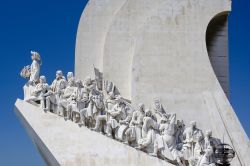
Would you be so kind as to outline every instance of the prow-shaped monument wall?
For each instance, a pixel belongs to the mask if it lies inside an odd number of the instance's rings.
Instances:
[[[24,100],[17,99],[14,109],[16,113],[47,165],[124,166],[158,166],[162,165],[195,166],[247,166],[250,162],[250,146],[248,138],[227,98],[230,94],[229,89],[228,46],[228,15],[231,9],[231,0],[89,0],[80,20],[77,36],[75,62],[75,74],[69,71],[65,77],[60,69],[56,73],[56,77],[50,86],[46,81],[46,77],[40,75],[41,58],[39,52],[31,51],[32,64],[23,68],[20,75],[28,80],[24,87]]]
[[[65,122],[63,118],[51,113],[44,113],[42,109],[32,105],[22,100],[18,99],[15,104],[14,110],[28,133],[34,144],[43,158],[46,164],[52,166],[73,166],[115,166],[119,165],[123,166],[148,165],[162,166],[160,165],[173,166],[170,163],[148,155],[124,144],[111,139],[96,132],[90,130],[84,127],[82,128],[70,121]]]
[[[186,122],[193,120],[197,121],[198,125],[202,130],[211,129],[216,137],[220,138],[231,145],[236,152],[236,156],[232,163],[233,166],[247,166],[250,162],[250,151],[248,138],[227,98],[229,94],[228,67],[228,46],[227,17],[231,9],[231,0],[104,0],[90,0],[87,5],[82,15],[78,29],[76,47],[75,67],[76,77],[83,80],[90,72],[94,77],[93,68],[93,64],[102,71],[105,78],[112,81],[118,86],[121,93],[124,97],[131,100],[134,106],[141,102],[150,107],[153,99],[157,97],[161,99],[162,104],[167,107],[168,111],[177,113],[178,117]]]

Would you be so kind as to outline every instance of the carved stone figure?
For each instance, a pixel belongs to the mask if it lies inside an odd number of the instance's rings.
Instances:
[[[120,96],[116,98],[116,103],[112,109],[111,110],[107,110],[107,123],[106,132],[108,137],[113,137],[113,134],[118,127],[120,126],[119,122],[120,120],[124,120],[126,117],[125,109],[125,105],[122,100]]]
[[[157,122],[160,123],[161,119],[163,116],[168,117],[171,115],[167,114],[160,101],[160,99],[156,98],[155,97],[153,104],[153,109],[155,113],[156,119],[157,117]]]
[[[67,117],[71,119],[75,122],[77,122],[80,117],[80,110],[86,108],[88,101],[89,100],[88,95],[85,89],[82,84],[81,80],[77,80],[76,83],[76,87],[72,95],[70,104],[68,105],[67,114],[68,114],[72,115],[69,117]]]
[[[44,76],[40,76],[39,83],[36,85],[31,97],[29,97],[26,101],[36,105],[38,103],[40,103],[42,109],[46,109],[45,100],[46,96],[50,95],[50,88],[48,84],[46,82],[46,77]]]
[[[67,75],[67,79],[68,83],[71,79],[74,79],[74,75],[73,72],[68,72]]]
[[[67,107],[70,101],[70,98],[73,93],[74,92],[76,87],[75,86],[75,82],[74,78],[70,78],[68,82],[67,87],[63,90],[62,95],[58,103],[58,109],[59,115],[61,115],[65,117],[66,114],[67,118],[69,117],[69,113],[67,111]]]
[[[78,109],[80,110],[84,108],[86,108],[89,98],[88,92],[87,92],[85,87],[83,87],[81,80],[77,80],[76,83],[76,87],[74,93],[76,95],[76,99],[78,104]]]
[[[123,120],[121,120],[119,121],[120,125],[118,129],[117,129],[115,134],[115,138],[123,142],[126,141],[126,137],[125,133],[129,127],[129,124],[132,119],[132,117],[134,110],[130,103],[129,103],[124,100],[123,101],[125,105],[125,108],[124,108],[126,116],[127,117]]]
[[[77,97],[75,93],[73,93],[70,98],[69,103],[67,107],[67,116],[66,120],[71,120],[75,122],[77,122],[77,119],[80,118],[80,113],[78,107],[77,101]]]
[[[165,150],[166,148],[170,150],[171,151],[175,148],[176,144],[175,143],[175,136],[174,138],[175,132],[175,127],[176,115],[174,114],[172,115],[171,115],[169,123],[167,120],[166,122],[168,123],[161,124],[159,129],[162,133],[162,136],[156,141],[155,142],[154,153],[152,155],[156,156],[158,151],[161,150]],[[160,145],[166,145],[164,146],[158,146]],[[160,141],[163,141],[161,144]]]
[[[183,120],[177,120],[176,125],[176,131],[175,136],[177,148],[179,150],[181,150],[181,148],[183,144],[183,133],[185,129],[185,125]]]
[[[30,67],[30,76],[29,80],[30,84],[33,84],[38,82],[39,80],[40,69],[40,65],[39,61],[41,60],[40,57],[39,53],[34,51],[31,51],[31,55],[32,63]]]
[[[141,103],[140,102],[138,110],[133,113],[132,118],[132,119],[129,125],[129,129],[125,132],[126,138],[126,144],[130,144],[132,146],[137,146],[138,144],[139,139],[143,138],[142,137],[142,130],[143,120],[145,116],[145,105]]]
[[[40,69],[40,63],[39,63],[41,59],[39,53],[31,51],[31,54],[32,64],[24,67],[20,73],[21,77],[28,79],[30,80],[25,84],[23,88],[24,92],[24,98],[25,100],[29,99],[32,95],[36,85],[39,81]]]
[[[98,115],[96,119],[96,123],[94,128],[92,130],[98,131],[100,132],[104,131],[104,126],[107,121],[108,116],[107,114],[108,110],[112,110],[116,103],[116,95],[115,97],[114,93],[111,92],[107,97],[108,97],[105,101],[105,113],[102,115]]]
[[[51,91],[52,93],[48,96],[46,98],[46,103],[47,107],[46,111],[50,111],[50,109],[52,109],[54,113],[60,114],[59,110],[58,112],[57,110],[58,104],[61,98],[63,91],[66,87],[66,82],[64,78],[63,80],[63,74],[61,70],[58,70],[56,73],[56,79],[53,81],[51,87],[50,85]]]
[[[188,159],[194,155],[194,149],[195,145],[198,141],[201,138],[199,137],[203,137],[203,134],[201,130],[196,127],[196,123],[195,121],[191,121],[190,124],[190,126],[185,129],[183,133],[183,139],[184,137],[182,151],[184,155],[185,160],[190,160]]]
[[[197,165],[198,166],[216,166],[215,162],[211,160],[211,156],[213,155],[213,148],[209,146],[207,149],[205,149],[204,155],[203,155]]]
[[[165,121],[160,124],[159,130],[161,131],[161,136],[157,137],[157,138],[154,143],[154,151],[149,155],[156,156],[159,152],[161,154],[159,155],[169,159],[171,159],[172,158],[177,161],[179,165],[183,165],[180,159],[181,155],[179,151],[177,150],[176,149],[176,140],[175,136],[176,132],[176,114],[172,114],[169,119],[167,118],[164,120],[163,118],[162,121]]]
[[[159,127],[157,123],[156,118],[149,109],[146,109],[145,113],[145,117],[143,119],[142,133],[142,137],[138,142],[138,147],[135,148],[143,150],[149,153],[152,153],[154,149],[154,144],[155,140],[159,135]]]
[[[86,89],[88,92],[89,93],[94,89],[95,89],[96,84],[95,83],[95,82],[91,80],[91,77],[87,76],[84,81],[84,85],[83,85],[85,89],[86,87]]]
[[[217,162],[215,157],[214,154],[215,149],[217,145],[221,144],[221,141],[219,139],[212,137],[212,132],[211,130],[207,130],[205,134],[204,143],[204,149],[203,154],[200,158],[199,162],[198,162],[197,166],[215,166],[216,161]]]
[[[81,125],[84,125],[85,127],[86,123],[88,127],[92,127],[96,121],[97,117],[100,115],[104,115],[105,108],[103,98],[103,94],[98,92],[99,93],[92,93],[91,97],[89,98],[89,102],[88,107],[80,110],[81,121]],[[84,87],[85,91],[86,98],[87,100],[87,95],[88,95],[86,90]]]
[[[198,135],[198,140],[195,145],[194,149],[194,153],[192,157],[190,157],[188,161],[190,166],[197,166],[198,162],[204,154],[204,140],[202,135],[200,135],[199,137]]]

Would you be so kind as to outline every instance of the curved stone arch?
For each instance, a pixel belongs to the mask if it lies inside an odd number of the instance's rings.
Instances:
[[[114,16],[115,18],[115,14],[120,8],[126,0],[105,0],[107,1],[99,0],[90,0],[87,4],[84,10],[80,19],[77,34],[75,58],[75,66],[76,64],[75,71],[76,77],[83,80],[88,75],[94,77],[93,64],[97,67],[102,71],[103,67],[103,50],[105,42],[106,35],[108,31],[110,25],[112,22]]]
[[[131,70],[134,48],[136,37],[135,37],[139,30],[143,25],[145,21],[152,11],[156,10],[159,5],[165,1],[163,0],[158,0],[154,1],[148,0],[148,3],[144,0],[138,1],[128,0],[124,5],[118,13],[113,21],[112,26],[111,25],[108,33],[105,44],[104,59],[104,70],[103,70],[105,78],[113,81],[119,88],[124,97],[131,99],[131,89],[130,85],[131,79]],[[137,11],[139,13],[133,13]]]
[[[108,35],[108,34],[110,27],[112,24],[114,20],[119,12],[123,7],[126,3],[127,1],[128,0],[123,0],[123,1],[119,7],[120,8],[117,8],[113,15],[112,19],[111,20],[108,28],[105,34],[103,45],[102,50],[102,58],[101,62],[102,61],[100,70],[103,71],[104,65],[104,61],[105,47],[106,42]]]

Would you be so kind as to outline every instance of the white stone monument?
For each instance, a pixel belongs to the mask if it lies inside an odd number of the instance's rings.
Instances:
[[[75,67],[76,77],[82,79],[91,72],[94,76],[93,69],[93,64],[99,68],[107,79],[113,81],[118,86],[121,93],[125,97],[132,100],[135,105],[143,101],[149,107],[154,97],[160,97],[162,104],[167,106],[167,109],[177,113],[177,115],[186,121],[196,120],[199,126],[203,129],[211,128],[215,136],[222,139],[226,142],[230,142],[236,151],[236,158],[232,165],[249,165],[250,161],[250,153],[249,140],[236,115],[228,100],[227,95],[229,95],[228,68],[228,44],[227,17],[231,10],[231,0],[104,0],[91,0],[86,7],[81,18],[78,29],[76,46]]]
[[[197,166],[212,165],[216,162],[209,159],[214,153],[215,145],[218,139],[228,144],[235,152],[235,156],[231,162],[231,166],[247,166],[250,162],[250,142],[228,100],[229,93],[228,66],[228,44],[227,17],[231,9],[231,0],[90,0],[84,11],[79,24],[77,36],[75,62],[75,77],[70,71],[70,77],[66,79],[60,70],[60,79],[56,78],[51,86],[35,83],[31,85],[41,97],[33,102],[44,101],[40,106],[18,99],[14,109],[45,161],[49,165],[66,165],[109,166],[118,165],[125,166],[176,165],[183,166],[188,164]],[[88,76],[95,77],[99,71],[93,69],[93,65],[102,71],[99,77],[112,82],[111,93],[96,90],[94,85],[101,86],[98,80],[92,81]],[[91,117],[96,118],[97,125],[91,130],[86,127],[80,127],[79,119],[85,126],[85,120],[91,122]],[[102,130],[104,121],[109,130],[106,136],[94,131]],[[181,124],[187,124],[182,129],[177,138],[177,128]],[[130,145],[128,141],[133,141],[137,146]],[[199,149],[203,154],[194,155]],[[25,67],[23,73],[28,73],[29,69]],[[124,137],[128,137],[127,142],[122,143]],[[165,160],[158,153],[165,154]],[[139,109],[133,111],[139,104]],[[67,118],[63,119],[65,111]],[[135,139],[131,133],[136,133]],[[125,113],[126,108],[131,111]],[[74,123],[70,121],[72,115]],[[52,104],[54,109],[49,110]],[[79,80],[85,80],[84,84]],[[39,84],[43,88],[38,88]],[[34,92],[30,92],[31,97]],[[201,150],[201,146],[206,150]],[[52,98],[56,99],[53,103]],[[112,137],[118,140],[108,138]]]

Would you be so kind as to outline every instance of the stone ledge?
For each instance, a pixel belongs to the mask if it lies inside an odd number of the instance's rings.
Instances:
[[[169,166],[173,165],[157,158],[152,157],[145,153],[137,150],[112,139],[83,127],[78,127],[78,125],[70,121],[66,121],[62,118],[52,113],[44,113],[41,109],[30,104],[22,100],[17,99],[14,110],[40,153],[48,165],[68,165],[101,166],[139,166],[145,166],[149,165],[160,166]]]

